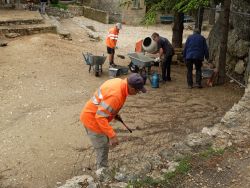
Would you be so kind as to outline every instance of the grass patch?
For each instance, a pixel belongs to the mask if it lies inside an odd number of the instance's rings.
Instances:
[[[61,8],[65,10],[69,9],[67,8],[69,7],[65,4],[58,3],[56,4],[51,4],[51,6],[56,8],[61,9]]]
[[[214,157],[217,156],[221,156],[225,153],[226,149],[216,149],[210,148],[197,154],[191,156],[187,156],[177,161],[179,163],[174,172],[170,172],[163,174],[161,179],[155,179],[151,177],[145,177],[141,179],[139,179],[135,181],[129,182],[127,188],[142,188],[140,187],[147,188],[155,188],[153,187],[161,188],[170,187],[174,185],[179,179],[181,179],[193,168],[192,165],[195,160],[209,159]]]
[[[191,157],[186,157],[184,158],[179,160],[179,164],[174,172],[169,172],[164,174],[162,179],[154,179],[151,177],[145,177],[139,180],[133,181],[128,184],[127,188],[131,188],[131,187],[135,188],[139,188],[144,187],[151,188],[158,187],[158,188],[162,187],[166,187],[172,184],[170,183],[177,177],[185,175],[190,169],[191,171],[191,165],[190,163]]]
[[[209,158],[213,156],[220,156],[224,154],[225,150],[223,149],[218,149],[216,150],[212,148],[210,148],[206,150],[200,153],[199,152],[199,156],[202,158],[206,158],[205,159]]]

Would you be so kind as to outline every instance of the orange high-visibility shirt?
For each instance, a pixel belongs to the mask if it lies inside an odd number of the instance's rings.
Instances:
[[[118,38],[119,30],[115,27],[113,28],[111,28],[108,33],[108,35],[106,39],[106,43],[107,47],[114,48],[116,47],[116,45]]]
[[[113,129],[109,124],[109,123],[116,115],[122,107],[128,95],[128,86],[127,79],[114,78],[107,81],[101,85],[99,89],[95,92],[93,97],[87,102],[80,115],[80,119],[84,126],[93,131],[100,134],[104,134],[110,138],[114,137],[115,133]]]

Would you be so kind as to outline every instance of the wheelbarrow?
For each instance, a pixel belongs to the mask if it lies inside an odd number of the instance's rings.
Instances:
[[[142,72],[145,71],[150,74],[151,67],[154,62],[154,59],[150,57],[146,56],[142,53],[132,52],[134,53],[129,53],[128,55],[131,61],[129,65],[129,68],[131,72],[136,73]],[[146,68],[149,69],[146,71],[146,69]]]
[[[106,56],[102,55],[104,56],[96,56],[92,54],[87,52],[86,54],[82,53],[84,59],[86,64],[89,65],[89,73],[90,73],[93,66],[93,71],[95,72],[95,76],[98,77],[102,72],[102,66],[106,59]]]

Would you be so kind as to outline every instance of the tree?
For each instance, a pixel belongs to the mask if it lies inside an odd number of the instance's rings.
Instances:
[[[173,33],[172,40],[172,44],[174,48],[180,48],[182,47],[183,31],[184,27],[183,23],[184,19],[184,13],[178,12],[176,11],[174,14],[174,24],[172,29]]]
[[[199,7],[197,11],[196,10],[196,15],[195,28],[198,28],[201,32],[202,28],[203,18],[204,11],[204,7]]]
[[[156,12],[160,10],[166,10],[171,11],[173,12],[175,17],[174,21],[173,32],[172,42],[174,47],[182,47],[183,22],[184,14],[191,11],[196,10],[200,7],[206,6],[209,4],[209,0],[151,0],[146,0],[146,5],[150,7],[147,12],[144,21],[145,24],[154,24],[155,22],[156,16]]]
[[[228,39],[229,23],[229,18],[230,10],[231,0],[224,0],[224,12],[222,12],[221,28],[221,32],[222,36],[221,35],[220,51],[219,55],[218,72],[218,77],[217,84],[224,84],[225,80],[226,72],[225,68],[226,66],[226,61],[227,43]]]

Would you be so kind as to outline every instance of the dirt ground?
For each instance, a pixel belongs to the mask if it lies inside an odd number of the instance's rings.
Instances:
[[[79,115],[83,106],[98,86],[109,78],[108,73],[108,62],[104,66],[104,72],[100,78],[88,73],[88,68],[83,61],[81,52],[91,52],[95,54],[106,54],[104,41],[96,42],[91,42],[85,31],[71,20],[64,20],[63,24],[72,34],[72,41],[63,40],[54,34],[45,34],[22,37],[10,41],[7,47],[0,49],[0,96],[1,100],[0,113],[0,148],[1,152],[0,159],[0,187],[55,187],[58,182],[62,182],[75,175],[80,175],[85,168],[92,167],[95,159],[83,127],[79,120]],[[129,98],[121,111],[122,119],[135,131],[130,136],[118,121],[113,123],[121,140],[121,144],[111,152],[111,160],[122,160],[121,156],[127,157],[139,154],[137,153],[150,154],[156,152],[161,149],[169,147],[170,143],[180,140],[189,133],[199,131],[206,126],[211,126],[218,121],[233,104],[239,100],[243,93],[242,89],[232,83],[228,83],[223,86],[208,88],[188,90],[186,84],[186,68],[182,65],[172,65],[172,82],[161,84],[159,89],[152,89],[148,80],[146,86],[148,93]],[[171,36],[171,26],[160,26],[144,28],[140,27],[124,26],[119,38],[117,54],[125,55],[134,49],[134,43],[139,39],[149,35],[156,30],[163,36]],[[103,38],[110,26],[93,22],[92,24]],[[127,66],[130,62],[128,57],[123,60],[116,58],[116,63]],[[192,31],[185,31],[185,38]]]

